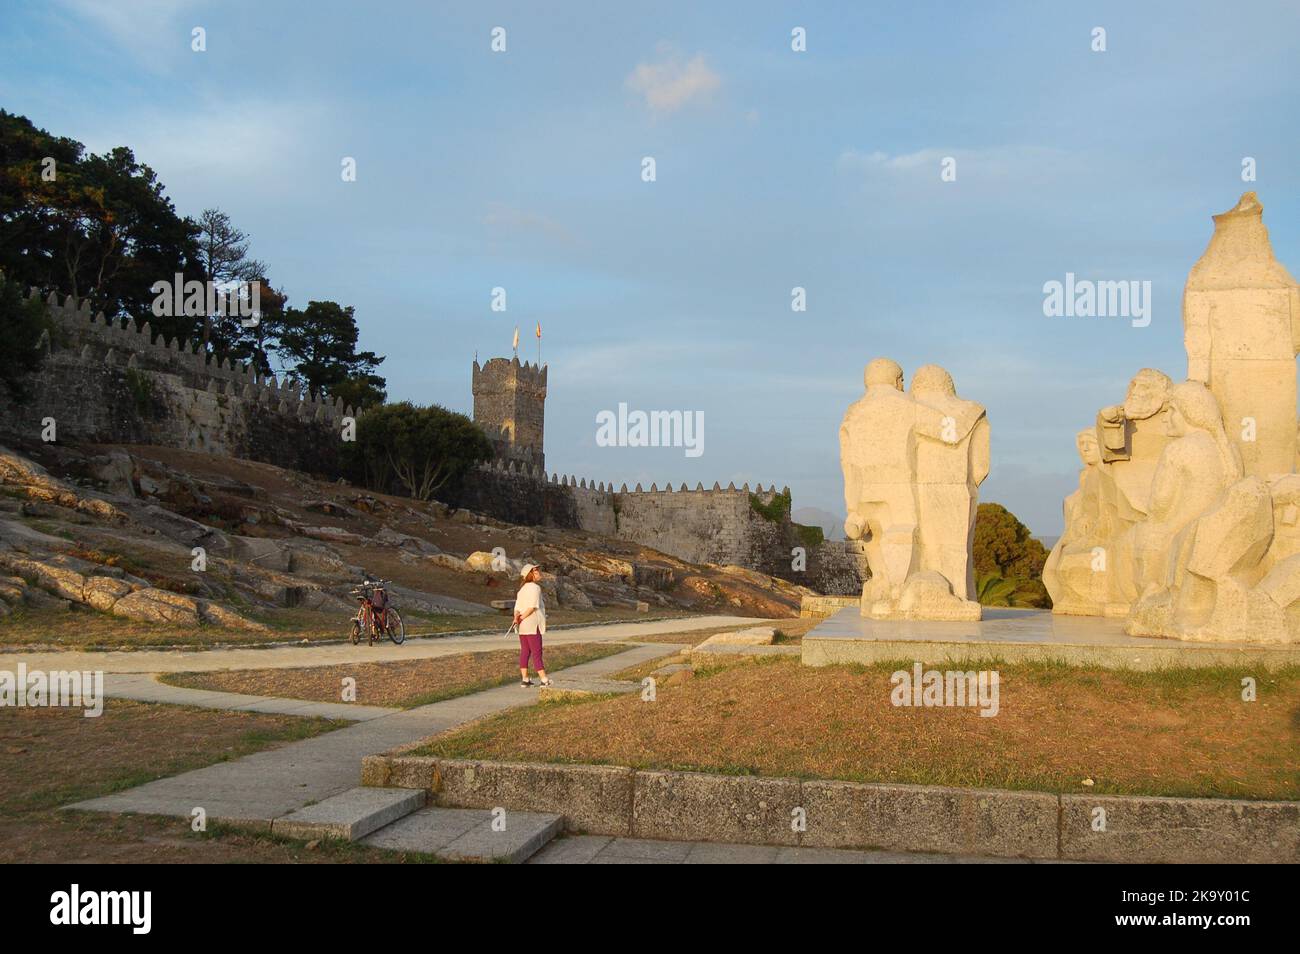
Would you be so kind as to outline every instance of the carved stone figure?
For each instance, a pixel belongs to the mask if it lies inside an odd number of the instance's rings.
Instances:
[[[1157,463],[1169,439],[1162,415],[1166,408],[1172,381],[1160,371],[1147,368],[1139,371],[1131,381],[1123,404],[1104,408],[1098,413],[1096,426],[1103,461],[1112,465],[1111,474],[1119,495],[1115,502],[1120,518],[1132,524],[1146,515],[1151,482]]]
[[[1164,583],[1176,536],[1218,501],[1224,490],[1242,476],[1242,462],[1235,446],[1226,435],[1217,402],[1207,388],[1198,382],[1188,381],[1171,390],[1166,419],[1170,436],[1174,438],[1162,454],[1152,481],[1148,518],[1133,529],[1134,577],[1139,594]]]
[[[918,370],[911,394],[903,394],[903,372],[895,362],[879,357],[866,366],[866,394],[847,409],[840,430],[841,462],[845,480],[846,534],[850,540],[863,539],[872,577],[863,588],[862,615],[922,619],[970,620],[980,618],[979,604],[970,599],[974,588],[971,553],[978,484],[987,476],[989,465],[989,430],[983,407],[957,397],[950,374],[932,365]]]
[[[1116,489],[1108,465],[1103,462],[1097,428],[1088,428],[1076,434],[1076,445],[1083,467],[1079,474],[1078,489],[1064,501],[1064,532],[1053,548],[1045,564],[1042,577],[1057,613],[1079,615],[1105,615],[1109,599],[1108,549],[1119,525],[1115,512]]]
[[[956,596],[964,600],[974,599],[975,587],[972,553],[979,486],[987,476],[990,464],[989,427],[984,407],[974,402],[958,398],[950,373],[935,364],[917,369],[910,391],[918,405],[916,427],[916,469],[922,569],[936,570],[949,581]]]
[[[903,582],[916,568],[917,501],[913,464],[915,403],[903,393],[903,373],[900,365],[884,357],[869,362],[864,373],[865,395],[848,408],[840,429],[841,464],[844,473],[846,512],[845,534],[850,541],[866,537],[865,544],[872,577],[868,584],[876,601],[898,600]]]
[[[1300,642],[1300,477],[1297,473],[1296,355],[1300,348],[1300,291],[1287,271],[1274,258],[1255,193],[1245,193],[1233,210],[1214,217],[1215,232],[1205,253],[1192,269],[1185,290],[1183,313],[1189,380],[1171,388],[1162,373],[1146,368],[1134,378],[1124,405],[1103,409],[1096,422],[1099,454],[1082,438],[1078,444],[1085,464],[1078,491],[1065,501],[1066,528],[1043,573],[1057,613],[1125,613],[1129,634],[1209,641]],[[1167,430],[1162,436],[1153,427],[1158,420]]]
[[[1247,192],[1233,209],[1214,217],[1215,229],[1206,251],[1191,269],[1183,294],[1184,341],[1188,358],[1188,378],[1206,383],[1220,403],[1227,431],[1239,445],[1246,473],[1265,477],[1293,472],[1296,453],[1296,356],[1300,351],[1300,289],[1286,268],[1276,261],[1262,216],[1263,209],[1254,192]]]

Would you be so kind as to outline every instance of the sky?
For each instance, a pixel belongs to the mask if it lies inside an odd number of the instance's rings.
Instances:
[[[1180,310],[1186,273],[1208,244],[1214,215],[1256,189],[1279,261],[1300,273],[1299,2],[994,3],[524,3],[4,0],[0,4],[0,106],[99,152],[124,144],[156,171],[181,215],[216,206],[230,215],[293,304],[329,299],[356,307],[362,347],[383,354],[390,398],[471,411],[471,360],[508,355],[518,326],[521,358],[537,361],[536,323],[549,378],[545,448],[548,470],[603,482],[790,486],[795,505],[844,514],[837,429],[872,357],[892,357],[907,373],[934,362],[950,370],[960,395],[988,408],[993,466],[979,498],[1005,504],[1041,536],[1061,532],[1061,501],[1078,479],[1074,438],[1143,366],[1186,377]],[[619,407],[703,413],[703,449],[600,446],[596,416]],[[1086,280],[1151,282],[1151,318],[1045,316],[1044,283]],[[806,311],[791,310],[794,288],[805,288]],[[506,311],[493,311],[493,288],[505,288]],[[345,156],[355,160],[355,182],[340,174]],[[791,49],[794,30],[802,27],[807,49]],[[207,49],[193,50],[194,29],[203,28]],[[1243,160],[1253,159],[1255,181],[1243,181]]]

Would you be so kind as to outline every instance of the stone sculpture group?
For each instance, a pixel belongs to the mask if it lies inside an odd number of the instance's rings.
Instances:
[[[975,593],[971,556],[978,487],[989,471],[989,426],[983,406],[957,397],[950,373],[933,364],[917,369],[909,392],[904,392],[902,367],[887,358],[871,360],[865,371],[866,394],[847,409],[840,430],[841,462],[844,476],[848,539],[864,539],[872,578],[863,587],[861,615],[879,618],[978,620],[982,614]]]
[[[1083,465],[1077,490],[1064,502],[1065,528],[1042,574],[1056,613],[1125,617],[1127,633],[1204,641],[1293,642],[1300,638],[1300,477],[1297,473],[1296,356],[1300,349],[1300,287],[1273,254],[1256,195],[1247,192],[1233,209],[1215,217],[1215,230],[1208,247],[1189,275],[1183,301],[1184,340],[1188,358],[1187,381],[1177,384],[1159,371],[1144,368],[1132,379],[1123,403],[1099,411],[1094,427],[1078,433],[1077,446]]]
[[[1300,642],[1300,476],[1297,472],[1297,355],[1300,351],[1300,287],[1274,256],[1255,193],[1246,193],[1232,210],[1217,216],[1210,244],[1187,278],[1183,302],[1184,341],[1188,358],[1187,379],[1179,384],[1158,370],[1143,368],[1132,379],[1122,403],[1105,407],[1075,439],[1083,467],[1076,490],[1064,502],[1065,529],[1045,565],[1043,578],[1058,614],[1124,617],[1128,634],[1205,641]],[[866,394],[849,408],[839,431],[849,539],[864,539],[872,577],[863,589],[861,615],[877,618],[979,620],[971,563],[978,486],[989,472],[989,429],[983,407],[957,397],[949,373],[934,365],[919,368],[906,394],[900,366],[881,357],[866,368]]]

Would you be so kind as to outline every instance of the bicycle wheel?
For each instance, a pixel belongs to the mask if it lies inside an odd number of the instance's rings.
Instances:
[[[399,613],[395,609],[389,608],[386,613],[386,628],[388,636],[393,643],[399,645],[403,643],[406,637],[404,625]]]
[[[361,633],[361,625],[360,620],[354,617],[351,621],[351,629],[350,640],[353,645],[358,645]]]

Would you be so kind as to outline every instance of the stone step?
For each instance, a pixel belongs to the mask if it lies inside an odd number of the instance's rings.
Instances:
[[[272,822],[272,833],[293,838],[306,839],[326,837],[357,841],[423,807],[426,801],[426,791],[417,789],[358,787],[343,792],[297,810]]]
[[[555,699],[604,694],[622,694],[634,692],[640,689],[640,683],[621,680],[606,679],[599,677],[566,677],[562,675],[552,676],[553,686],[538,686],[538,699]]]
[[[428,807],[415,812],[362,839],[364,844],[385,849],[433,854],[443,859],[461,861],[523,863],[562,831],[565,819],[561,815],[514,811],[505,811],[496,827],[503,830],[494,830],[494,816],[491,810]]]

